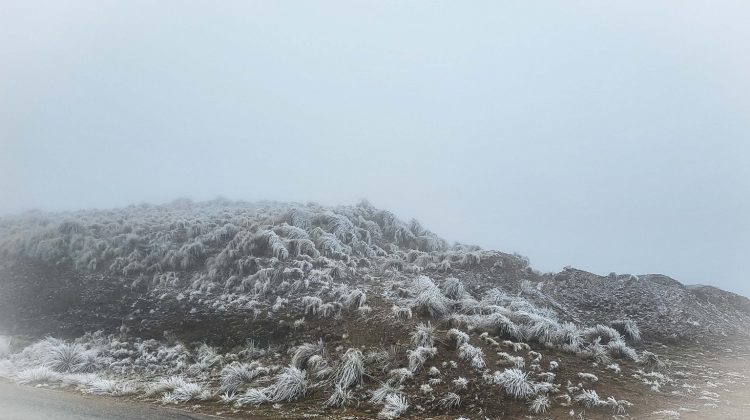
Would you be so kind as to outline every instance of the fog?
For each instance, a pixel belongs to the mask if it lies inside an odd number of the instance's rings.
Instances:
[[[568,264],[598,273],[663,273],[686,283],[710,284],[750,296],[746,259],[750,252],[750,31],[748,2],[665,1],[661,2],[275,2],[104,1],[62,2],[10,1],[0,7],[0,214],[11,214],[34,208],[49,210],[114,207],[143,202],[163,202],[185,196],[198,200],[217,197],[350,204],[363,198],[404,218],[414,217],[446,239],[527,255],[536,269],[555,272]]]

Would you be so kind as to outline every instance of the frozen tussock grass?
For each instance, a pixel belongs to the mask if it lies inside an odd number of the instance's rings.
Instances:
[[[633,342],[638,344],[641,340],[641,333],[639,328],[634,320],[628,319],[623,320],[617,320],[610,323],[610,326],[615,329]]]
[[[334,391],[330,397],[322,404],[326,407],[342,407],[350,403],[352,399],[351,391],[347,389],[340,384],[336,384]]]
[[[415,330],[411,335],[411,339],[412,343],[415,347],[433,347],[434,341],[433,335],[434,333],[434,329],[429,322],[427,324],[421,323],[418,324]]]
[[[102,378],[97,378],[83,384],[81,388],[82,392],[95,395],[122,396],[135,394],[137,390],[136,386],[132,383],[128,382],[123,382],[115,380]]]
[[[371,392],[370,402],[379,404],[383,402],[388,395],[392,394],[396,394],[400,393],[403,387],[391,385],[390,383],[386,382],[374,391]]]
[[[472,367],[477,370],[482,370],[486,368],[486,364],[483,351],[479,348],[467,343],[463,343],[458,349],[460,358],[469,361]]]
[[[413,378],[414,375],[412,370],[405,368],[399,368],[397,369],[393,369],[388,372],[388,376],[391,380],[397,384],[401,384]]]
[[[442,289],[445,296],[453,300],[457,300],[463,297],[466,293],[463,285],[459,279],[451,277],[445,280],[442,285]]]
[[[639,362],[645,366],[655,371],[663,371],[668,368],[668,364],[660,359],[657,355],[649,351],[643,351],[639,358]]]
[[[250,388],[242,395],[235,398],[235,405],[239,406],[250,405],[260,405],[269,402],[291,401],[302,397],[306,394],[308,387],[306,372],[293,366],[287,366],[281,373],[276,376],[274,383],[267,387],[263,388]]]
[[[519,369],[512,368],[501,372],[495,372],[492,379],[493,383],[497,384],[503,387],[506,393],[511,396],[518,399],[527,399],[535,394],[533,383],[528,379],[528,373],[524,372]]]
[[[398,418],[408,410],[409,406],[408,400],[403,395],[391,394],[387,396],[386,395],[383,409],[378,415],[378,419],[387,420]]]
[[[598,339],[602,344],[606,344],[612,341],[622,341],[622,337],[620,333],[613,328],[603,325],[599,324],[594,327],[587,328],[583,330],[582,335],[589,341],[594,341]]]
[[[206,399],[211,396],[210,392],[200,384],[186,381],[183,377],[173,376],[150,384],[146,389],[146,395],[162,394],[162,401],[169,403],[183,403],[189,401]]]
[[[232,394],[240,391],[240,389],[250,385],[257,377],[268,374],[268,369],[262,366],[257,362],[253,362],[249,364],[245,363],[234,362],[224,367],[220,374],[220,390]]]
[[[447,315],[450,311],[451,301],[445,297],[437,285],[433,282],[431,278],[421,274],[413,283],[411,287],[412,291],[415,296],[414,300],[416,305],[421,311],[426,313],[433,317],[441,317]]]
[[[410,307],[403,306],[393,305],[391,311],[394,318],[398,320],[406,320],[411,319],[413,315]]]
[[[448,331],[447,335],[448,339],[456,343],[456,348],[458,348],[469,341],[469,335],[455,328],[453,328]]]
[[[434,357],[437,353],[437,348],[433,347],[418,347],[415,349],[407,351],[407,356],[409,363],[409,370],[412,372],[416,372],[421,369],[421,368],[428,359]]]
[[[95,366],[95,353],[86,349],[83,345],[75,343],[68,343],[58,340],[53,340],[47,339],[47,352],[43,359],[46,366],[48,366],[58,372],[66,373],[87,372],[94,370]]]
[[[595,390],[589,390],[583,389],[582,392],[575,397],[575,401],[587,408],[592,408],[603,407],[610,408],[614,414],[623,415],[627,410],[627,408],[631,407],[633,404],[625,400],[617,400],[611,396],[604,400],[600,398]]]
[[[345,389],[355,385],[361,384],[364,372],[363,355],[361,351],[350,347],[342,357],[341,363],[335,373],[336,380],[338,385]]]
[[[529,411],[534,414],[540,414],[548,412],[551,407],[551,403],[549,398],[545,394],[537,396],[529,402]]]
[[[445,396],[438,401],[439,406],[444,409],[448,409],[457,408],[461,403],[461,397],[457,394],[452,392],[448,392]]]
[[[323,355],[325,348],[322,339],[315,343],[305,343],[297,347],[294,351],[291,362],[292,366],[299,369],[304,369],[309,359],[315,355]]]
[[[16,381],[21,384],[30,384],[49,383],[59,381],[61,377],[59,373],[45,366],[26,369],[21,371],[16,374]]]
[[[282,371],[282,373],[277,376],[274,384],[267,389],[268,400],[273,402],[288,401],[298,399],[306,394],[308,385],[306,377],[306,372],[291,366],[289,366]]]

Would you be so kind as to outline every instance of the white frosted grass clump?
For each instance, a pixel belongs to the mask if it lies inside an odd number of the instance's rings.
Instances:
[[[362,383],[364,371],[363,356],[362,352],[359,349],[349,348],[342,357],[342,361],[335,373],[336,380],[338,385],[345,389]]]
[[[428,314],[432,317],[442,317],[446,315],[450,312],[451,301],[443,295],[441,291],[431,278],[420,274],[413,282],[411,288],[415,296],[414,301],[415,305],[422,311]]]
[[[394,318],[398,320],[406,320],[411,319],[413,315],[412,313],[412,309],[409,307],[393,305],[391,311]]]
[[[610,327],[603,325],[599,324],[594,327],[586,328],[582,332],[583,337],[592,342],[598,339],[602,344],[606,344],[612,341],[622,341],[622,337],[620,333],[616,330]]]
[[[408,400],[403,395],[391,394],[386,396],[384,402],[384,406],[382,410],[378,415],[378,419],[385,420],[391,420],[399,417],[407,411],[409,407]]]
[[[459,356],[461,359],[469,361],[472,367],[477,370],[482,370],[486,368],[486,364],[483,351],[479,348],[467,343],[463,343],[459,348]]]
[[[239,396],[234,397],[233,400],[236,406],[242,406],[249,405],[258,406],[265,403],[269,401],[269,397],[266,393],[266,388],[250,388],[243,394]],[[227,398],[231,400],[233,398]]]
[[[168,403],[184,403],[189,401],[206,399],[211,396],[210,392],[204,388],[201,384],[189,382],[184,382],[184,383],[176,387],[170,392],[165,393],[162,397],[162,401]]]
[[[292,366],[287,366],[281,373],[276,376],[274,383],[265,388],[250,388],[242,395],[236,398],[235,404],[239,406],[246,405],[259,405],[268,402],[278,402],[295,400],[305,395],[307,391],[308,385],[306,377],[306,372],[297,368]]]
[[[655,371],[663,371],[667,369],[668,365],[663,361],[655,354],[649,351],[643,351],[639,358],[639,363]]]
[[[412,370],[405,368],[400,368],[396,369],[393,369],[388,372],[388,377],[397,384],[401,384],[413,378],[414,375]]]
[[[456,348],[458,348],[469,341],[469,337],[466,333],[459,330],[455,328],[451,328],[447,334],[448,339],[456,343]]]
[[[529,410],[534,414],[540,414],[548,412],[551,407],[551,403],[549,398],[545,395],[539,395],[532,399],[529,403]]]
[[[386,382],[374,391],[371,391],[371,395],[370,402],[379,404],[383,402],[388,395],[392,394],[396,394],[400,393],[403,387],[391,385],[390,383]]]
[[[276,381],[270,388],[269,399],[274,402],[294,400],[305,395],[307,388],[306,372],[290,366],[286,368],[277,376]]]
[[[136,386],[130,382],[122,382],[110,379],[98,378],[85,383],[80,390],[84,393],[96,395],[120,396],[131,395],[137,392]]]
[[[617,330],[628,338],[635,343],[639,343],[641,340],[641,333],[639,328],[634,320],[630,319],[625,319],[623,320],[617,320],[610,323],[610,326]]]
[[[468,381],[466,378],[459,376],[459,377],[453,380],[452,382],[456,390],[464,390],[466,389],[468,385]]]
[[[600,399],[596,391],[583,389],[581,393],[575,396],[575,401],[583,405],[584,407],[589,408],[602,407],[600,406],[606,405],[604,401]]]
[[[69,372],[73,373],[80,372],[91,372],[95,367],[94,363],[95,353],[88,351],[83,345],[76,343],[67,343],[60,341],[56,344],[49,344],[48,351],[43,363],[56,371],[64,373]]]
[[[495,384],[502,386],[507,394],[518,399],[527,399],[535,394],[533,383],[528,379],[528,373],[524,372],[519,369],[511,368],[513,369],[507,369],[501,373],[498,371],[494,373],[492,380]]]
[[[438,401],[439,406],[444,409],[448,409],[457,408],[461,403],[461,397],[457,394],[452,392],[448,392],[445,396]]]
[[[463,297],[466,293],[463,285],[459,279],[451,277],[445,280],[442,285],[442,289],[445,296],[451,299],[457,300]]]
[[[32,384],[58,382],[61,378],[61,375],[57,372],[46,366],[41,366],[39,367],[31,368],[20,371],[16,375],[16,382],[23,384]]]
[[[324,355],[325,346],[321,338],[317,343],[305,343],[297,347],[294,351],[291,362],[292,366],[299,369],[303,369],[310,358],[315,355]]]
[[[433,347],[434,341],[433,335],[434,333],[434,329],[429,322],[426,324],[420,322],[416,327],[415,331],[411,335],[411,340],[412,344],[416,347]]]
[[[352,308],[357,309],[361,307],[365,304],[366,300],[366,294],[359,289],[355,289],[350,292],[346,295],[342,297],[342,302],[346,308]]]
[[[433,347],[418,347],[415,349],[407,351],[407,356],[409,363],[409,370],[412,372],[416,372],[421,369],[421,368],[427,360],[433,357],[437,354],[437,348]]]
[[[223,368],[220,374],[220,390],[227,393],[232,394],[240,391],[240,389],[251,384],[257,377],[268,374],[268,369],[262,366],[257,362],[253,362],[249,364],[245,363],[233,362]]]
[[[317,315],[320,308],[323,303],[322,299],[318,297],[314,296],[304,296],[301,301],[301,303],[304,307],[304,311],[305,315]]]
[[[635,349],[627,345],[624,341],[620,340],[611,340],[606,346],[609,352],[616,357],[626,358],[636,362],[640,359]]]
[[[342,407],[346,405],[351,402],[352,398],[351,391],[344,387],[340,384],[336,384],[334,391],[330,397],[323,403],[323,406],[328,407]]]

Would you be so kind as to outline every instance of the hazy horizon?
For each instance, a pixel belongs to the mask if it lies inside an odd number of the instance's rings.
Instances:
[[[36,208],[54,211],[166,202],[181,196],[203,201],[219,196],[240,200],[312,201],[327,205],[352,204],[363,198],[404,218],[414,217],[445,239],[528,256],[535,269],[554,272],[569,265],[604,275],[608,273],[663,273],[685,284],[706,284],[750,296],[746,259],[750,251],[750,28],[745,22],[750,5],[740,1],[610,2],[471,3],[429,2],[158,2],[75,1],[63,3],[27,1],[3,4],[0,16],[0,215]]]

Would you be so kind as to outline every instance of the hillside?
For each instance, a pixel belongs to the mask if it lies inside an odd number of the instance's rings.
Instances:
[[[314,204],[179,200],[169,204],[58,213],[32,212],[0,220],[0,376],[16,382],[77,389],[83,392],[191,405],[197,410],[229,416],[309,417],[313,416],[482,418],[486,417],[591,418],[621,417],[648,418],[706,416],[735,400],[723,394],[747,383],[747,373],[738,369],[748,352],[750,299],[707,286],[687,287],[662,274],[599,276],[569,267],[558,273],[539,273],[523,256],[447,242],[415,221],[406,222],[365,202],[352,206],[326,207]]]

